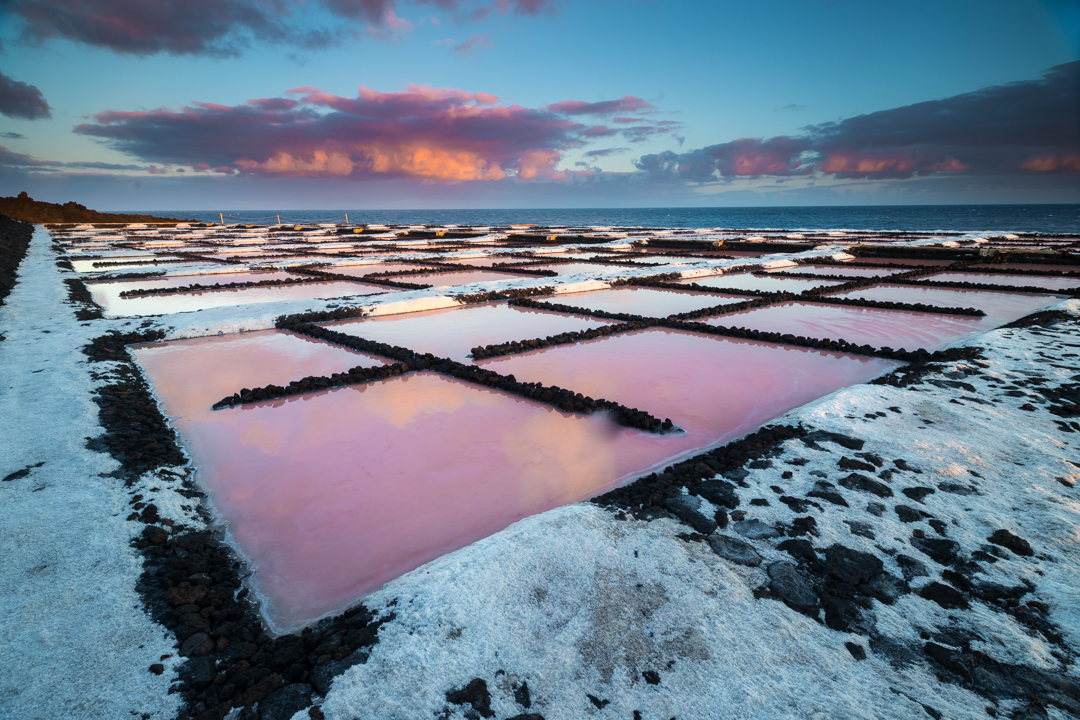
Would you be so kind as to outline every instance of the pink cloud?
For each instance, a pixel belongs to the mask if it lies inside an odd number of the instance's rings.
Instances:
[[[1021,164],[1020,168],[1027,171],[1043,173],[1080,173],[1080,154],[1048,154],[1035,157]]]
[[[555,103],[547,106],[548,111],[569,115],[607,115],[620,112],[629,113],[655,109],[655,106],[640,98],[624,94],[620,99],[590,103],[582,101],[570,100]]]
[[[198,172],[240,173],[268,177],[326,177],[339,178],[406,177],[446,181],[485,181],[516,177],[522,180],[561,179],[568,176],[556,169],[564,151],[581,147],[595,137],[606,137],[618,132],[601,125],[587,126],[547,110],[501,105],[493,94],[411,84],[404,92],[383,92],[360,86],[356,97],[340,96],[311,87],[292,88],[290,98],[261,98],[233,106],[200,102],[175,110],[105,111],[75,129],[77,133],[94,137],[121,151],[160,164],[184,165]]]
[[[491,44],[486,34],[474,34],[460,44],[453,47],[453,52],[463,57],[475,57],[477,47],[490,47]]]

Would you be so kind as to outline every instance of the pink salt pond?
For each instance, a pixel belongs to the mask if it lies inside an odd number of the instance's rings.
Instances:
[[[749,273],[740,273],[700,278],[685,279],[677,282],[694,283],[702,286],[753,292],[781,292],[800,293],[814,288],[842,284],[842,281],[830,280],[789,278],[771,276],[766,274],[757,275]]]
[[[1047,263],[1043,264],[1011,263],[993,263],[991,264],[982,264],[969,266],[973,269],[1025,270],[1031,270],[1058,273],[1080,273],[1080,264],[1053,264]]]
[[[747,301],[753,297],[629,286],[580,293],[562,294],[540,299],[544,301],[597,311],[640,315],[648,317],[663,317],[723,305]]]
[[[423,274],[402,276],[396,279],[405,282],[420,284],[429,284],[437,288],[449,287],[474,283],[518,279],[522,279],[522,275],[482,270],[471,271],[451,272],[432,274]]]
[[[1045,294],[1035,294],[987,291],[885,284],[863,289],[839,293],[839,297],[931,305],[941,307],[973,307],[984,311],[981,330],[987,330],[1015,320],[1061,300],[1060,296]]]
[[[879,277],[907,271],[902,268],[882,268],[815,265],[803,265],[795,268],[785,268],[782,272],[793,274],[811,274],[840,276],[856,278],[867,277]]]
[[[397,292],[394,288],[350,282],[323,282],[235,289],[210,290],[146,296],[120,297],[122,291],[163,287],[178,287],[193,284],[222,284],[232,282],[255,282],[263,280],[298,276],[288,273],[241,273],[243,274],[189,275],[146,281],[123,281],[87,284],[95,302],[105,310],[106,317],[126,317],[190,312],[218,307],[299,299],[314,299],[366,295],[387,292]]]
[[[855,344],[908,350],[923,349],[934,351],[973,333],[989,329],[989,325],[984,318],[932,313],[917,313],[799,302],[792,302],[738,312],[704,320],[708,325],[738,327],[798,336],[836,340],[842,339]]]
[[[320,269],[336,274],[359,278],[370,274],[392,272],[422,272],[429,269],[425,266],[402,263],[387,263],[383,264],[375,264],[326,266]]]
[[[482,257],[463,258],[447,257],[446,261],[451,263],[481,267],[489,267],[498,263],[504,263],[511,264],[528,261],[526,258],[515,257],[511,257],[503,255],[490,255]]]
[[[376,317],[327,324],[328,328],[369,340],[408,348],[418,352],[463,361],[467,360],[473,347],[546,337],[567,332],[580,331],[613,323],[613,321],[517,307],[502,303],[486,304]]]
[[[340,611],[380,585],[443,554],[485,537],[528,515],[596,495],[640,473],[744,433],[783,412],[850,383],[864,380],[895,366],[885,361],[793,349],[663,330],[650,330],[501,360],[491,367],[502,372],[549,374],[565,387],[668,414],[687,431],[659,436],[615,426],[603,416],[577,417],[537,403],[427,372],[239,408],[210,412],[207,405],[220,397],[273,378],[278,385],[311,373],[314,365],[338,369],[361,363],[313,343],[304,362],[296,362],[294,341],[271,340],[272,348],[241,348],[253,336],[144,346],[136,354],[181,434],[230,538],[256,571],[250,581],[274,630],[290,632],[327,614]],[[231,361],[256,371],[216,376]]]
[[[1073,290],[1080,286],[1080,277],[1057,277],[1026,275],[1010,275],[991,273],[952,272],[935,275],[922,279],[938,282],[961,282],[1019,287],[1037,287],[1052,291],[1057,290]]]
[[[560,275],[567,275],[586,274],[604,276],[622,273],[635,270],[626,266],[585,263],[575,263],[559,263],[547,265],[530,265],[527,269],[552,271]]]

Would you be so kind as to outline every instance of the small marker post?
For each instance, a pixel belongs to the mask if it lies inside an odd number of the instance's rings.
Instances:
[[[277,223],[279,226],[281,225],[280,220],[280,214],[277,214]]]
[[[223,213],[219,213],[219,217],[221,221],[221,223],[224,227]]]
[[[345,217],[346,221],[346,225],[348,225],[349,224],[348,215],[346,212]]]

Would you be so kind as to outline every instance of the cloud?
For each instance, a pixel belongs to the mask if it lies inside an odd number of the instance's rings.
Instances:
[[[26,139],[26,136],[19,133],[13,132],[3,132],[5,133],[0,133],[0,137],[7,139]]]
[[[464,22],[482,20],[492,15],[504,16],[511,13],[515,15],[536,17],[542,14],[555,15],[561,0],[494,0],[490,2],[478,2],[467,0],[418,0],[419,2],[434,5],[441,10],[451,13],[453,19],[457,22]]]
[[[629,151],[629,148],[606,148],[604,149],[600,149],[588,151],[583,154],[589,158],[607,157],[611,155]]]
[[[17,81],[0,72],[0,113],[9,117],[32,120],[51,117],[51,109],[38,88],[32,85]]]
[[[397,0],[0,0],[0,19],[9,14],[18,19],[21,41],[35,43],[59,38],[127,54],[146,55],[157,54],[235,56],[256,43],[281,43],[309,49],[335,45],[358,34],[356,25],[362,27],[366,36],[392,40],[414,29],[411,22],[397,16]],[[492,14],[533,16],[554,13],[558,0],[497,0],[487,3],[470,0],[420,0],[430,2],[461,20],[480,20]],[[327,12],[342,20],[326,22]]]
[[[148,169],[140,165],[82,161],[74,162],[66,162],[42,160],[29,155],[12,151],[0,144],[0,167],[13,168],[34,172],[57,173],[67,170],[98,170],[121,171],[140,171]]]
[[[568,100],[546,106],[549,111],[569,115],[613,115],[620,112],[629,113],[654,110],[655,106],[640,98],[629,95],[625,95],[618,99],[591,103],[577,100]],[[625,121],[635,121],[637,118],[620,118]]]
[[[457,45],[452,48],[453,52],[462,57],[476,57],[476,47],[490,47],[491,44],[486,34],[474,34],[463,42]]]
[[[988,87],[969,93],[805,127],[802,135],[767,138],[744,138],[683,153],[667,152],[639,157],[635,165],[653,178],[703,182],[740,177],[788,177],[818,173],[842,179],[901,179],[935,174],[1018,175],[1033,173],[1080,174],[1080,61],[1051,68],[1039,79]]]
[[[195,171],[235,172],[262,177],[349,178],[398,177],[444,181],[565,179],[566,175],[555,168],[566,150],[581,148],[594,139],[623,132],[601,125],[587,125],[552,110],[500,105],[497,97],[487,93],[413,85],[401,92],[381,92],[361,86],[356,97],[337,96],[313,87],[292,88],[284,97],[255,99],[233,106],[198,102],[178,110],[106,111],[74,129],[77,133],[98,139],[110,147],[151,164],[189,167]]]

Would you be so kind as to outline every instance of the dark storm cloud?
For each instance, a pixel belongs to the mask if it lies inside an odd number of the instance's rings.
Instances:
[[[0,72],[0,113],[9,117],[32,120],[51,117],[51,108],[37,87],[13,79]]]
[[[895,108],[828,123],[806,126],[802,136],[740,139],[683,153],[667,152],[640,157],[636,167],[656,177],[700,182],[739,176],[790,176],[818,172],[841,178],[905,178],[936,173],[963,173],[981,175],[1044,173],[1080,173],[1080,61],[1051,68],[1039,79],[993,86],[957,96]]]

